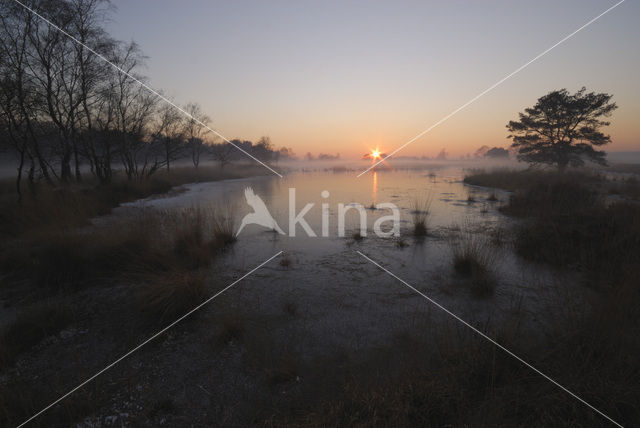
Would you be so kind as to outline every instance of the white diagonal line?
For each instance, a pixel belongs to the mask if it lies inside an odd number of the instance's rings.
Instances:
[[[138,345],[117,359],[83,382],[20,424],[18,428],[22,427],[52,407],[108,370],[171,328],[198,310],[245,278],[247,277],[282,253],[282,251],[280,251],[257,266],[197,306]]]
[[[283,176],[266,164],[229,140],[221,134],[201,121],[173,102],[166,97],[115,64],[110,61],[105,57],[77,39],[72,35],[67,32],[18,0],[13,0],[18,4],[45,22],[50,26],[54,28],[104,61],[120,72],[127,76],[152,93],[197,123],[213,133],[225,141],[281,178],[283,178]]]
[[[361,252],[356,250],[357,253],[370,262],[409,288],[464,325],[497,347],[537,373],[573,397],[617,426],[622,428],[623,426],[584,400],[574,393],[515,354],[461,318],[408,283]]]
[[[366,173],[407,146],[423,136],[480,98],[543,56],[600,18],[624,2],[626,0],[621,0],[565,37],[530,60],[492,85],[465,103],[460,106],[426,129],[399,147],[394,150],[389,154],[366,169],[356,177],[359,177]]]

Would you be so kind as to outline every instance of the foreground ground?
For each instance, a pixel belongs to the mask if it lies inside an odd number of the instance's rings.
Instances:
[[[423,302],[365,261],[352,258],[357,240],[346,240],[341,254],[313,260],[316,271],[327,270],[334,282],[318,290],[301,289],[300,279],[306,260],[285,254],[214,301],[33,421],[34,426],[102,425],[233,426],[388,426],[605,425],[607,420],[481,338]],[[225,214],[188,210],[168,217],[149,214],[98,231],[69,229],[65,233],[21,234],[3,247],[3,297],[6,320],[2,338],[0,415],[8,425],[18,424],[241,275],[246,271],[227,270],[220,264],[235,245]],[[559,175],[542,172],[477,171],[467,177],[469,185],[503,187],[514,192],[501,208],[514,222],[503,236],[491,236],[496,245],[511,245],[521,258],[579,275],[591,298],[577,306],[571,288],[556,284],[553,323],[534,338],[525,327],[532,314],[516,305],[510,315],[478,327],[616,421],[628,426],[639,420],[640,389],[638,288],[640,231],[632,181],[614,181],[581,173]],[[443,232],[433,231],[424,242],[388,243],[388,250],[402,251],[401,245],[452,246],[451,259],[443,269],[451,269],[469,294],[443,280],[441,287],[455,298],[488,299],[493,287],[491,259],[471,238],[450,245]],[[365,325],[387,324],[376,341],[359,329]],[[395,322],[387,316],[395,306],[412,315]],[[334,307],[329,320],[323,308]],[[362,314],[354,325],[354,314]]]

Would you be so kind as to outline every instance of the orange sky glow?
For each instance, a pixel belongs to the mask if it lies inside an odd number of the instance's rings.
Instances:
[[[167,0],[155,1],[153,9],[143,0],[115,0],[116,11],[111,29],[118,38],[136,40],[149,58],[146,71],[155,87],[163,89],[179,103],[198,102],[212,119],[214,128],[226,137],[253,140],[267,135],[277,147],[290,147],[301,158],[307,153],[340,154],[342,159],[360,159],[374,147],[388,154],[614,4],[606,0],[555,1],[425,2],[340,2],[332,3],[258,2],[219,2],[193,1],[188,8]],[[584,86],[590,91],[611,93],[619,107],[611,118],[612,125],[607,130],[614,142],[605,149],[613,151],[640,150],[640,81],[636,76],[640,65],[640,28],[635,21],[640,14],[639,2],[625,2],[398,153],[398,156],[435,156],[444,148],[452,157],[473,154],[481,145],[508,147],[506,124],[545,93],[563,88],[573,92]],[[175,31],[159,31],[169,25]]]

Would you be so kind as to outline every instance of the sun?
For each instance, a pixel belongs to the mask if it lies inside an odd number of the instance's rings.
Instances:
[[[375,159],[379,159],[381,157],[381,153],[377,148],[371,151],[371,156],[375,161]]]

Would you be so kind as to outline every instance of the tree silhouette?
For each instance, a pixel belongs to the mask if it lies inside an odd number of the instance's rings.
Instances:
[[[600,118],[609,116],[617,107],[615,103],[611,102],[612,94],[587,92],[585,86],[572,95],[565,89],[554,91],[538,99],[534,107],[525,109],[525,113],[519,113],[519,121],[509,121],[507,127],[511,134],[507,137],[513,140],[512,148],[517,149],[517,160],[537,164],[556,165],[561,172],[569,165],[580,166],[584,164],[584,158],[602,165],[606,165],[605,152],[596,150],[593,146],[601,146],[611,142],[610,136],[602,133],[599,128],[610,124]]]

